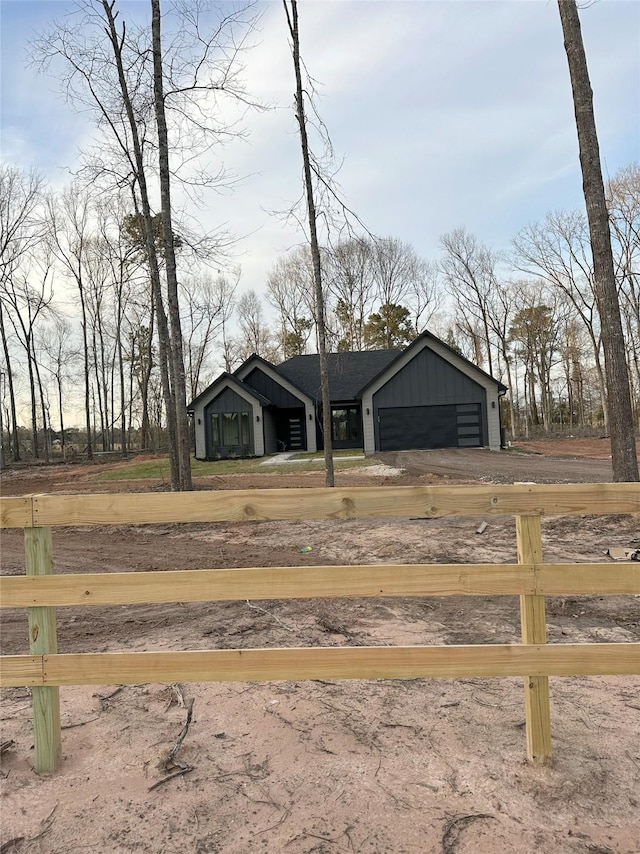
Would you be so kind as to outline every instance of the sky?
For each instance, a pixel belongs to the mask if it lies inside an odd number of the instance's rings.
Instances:
[[[346,201],[373,233],[407,241],[426,259],[438,257],[440,236],[462,225],[494,249],[508,249],[511,238],[523,227],[544,217],[547,211],[584,206],[570,84],[556,0],[448,0],[441,2],[390,0],[305,0],[299,5],[302,54],[311,75],[319,82],[319,110],[329,130],[337,156],[344,161],[338,179]],[[246,56],[246,83],[249,94],[274,108],[246,117],[247,140],[230,143],[219,155],[228,168],[243,179],[233,192],[207,195],[203,210],[193,212],[206,229],[224,225],[241,237],[234,250],[243,269],[241,288],[264,292],[267,275],[278,256],[302,242],[302,234],[272,212],[286,208],[300,195],[301,157],[292,108],[293,73],[282,4],[258,3],[261,19],[254,47]],[[25,65],[28,40],[74,6],[63,0],[0,0],[1,75],[0,151],[3,162],[39,169],[55,188],[63,184],[77,165],[78,146],[87,143],[93,133],[89,114],[75,113],[56,92],[56,79],[39,76]],[[640,4],[632,0],[602,0],[584,6],[580,12],[591,80],[605,177],[640,157]],[[123,12],[141,18],[149,13],[147,2],[123,2]]]

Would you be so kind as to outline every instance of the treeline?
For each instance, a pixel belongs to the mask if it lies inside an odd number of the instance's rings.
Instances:
[[[76,182],[57,194],[48,190],[37,174],[3,166],[0,172],[2,275],[0,282],[1,399],[4,457],[15,459],[65,454],[70,443],[66,426],[85,408],[89,417],[73,435],[74,453],[159,448],[167,443],[155,305],[142,229],[126,193],[96,196]],[[442,235],[440,256],[427,261],[402,239],[353,236],[322,250],[329,350],[355,350],[404,347],[426,328],[509,387],[502,419],[515,437],[536,430],[595,428],[607,432],[603,357],[586,218],[582,212],[553,212],[516,235],[509,253],[497,253],[463,228]],[[242,289],[241,272],[213,273],[188,247],[177,229],[175,242],[179,273],[179,298],[187,399],[195,398],[221,370],[231,371],[254,352],[274,362],[315,350],[316,323],[309,252],[304,246],[276,259],[261,293]],[[616,174],[608,186],[611,225],[635,418],[640,416],[640,166],[634,164]],[[164,282],[164,258],[158,251]]]
[[[411,246],[395,238],[353,237],[323,250],[323,279],[327,297],[327,327],[332,350],[354,350],[403,347],[427,327],[455,349],[506,384],[509,389],[502,418],[515,436],[536,430],[597,428],[608,433],[605,377],[601,333],[586,215],[581,211],[555,212],[517,233],[508,252],[492,250],[462,227],[440,237],[441,254],[431,261],[419,257]],[[313,350],[315,325],[309,252],[303,247],[277,260],[268,278],[264,301],[251,290],[239,303],[240,356],[255,352],[273,361]],[[612,241],[624,328],[635,423],[640,419],[640,166],[635,162],[613,177],[607,185]],[[265,321],[264,302],[276,312],[276,322],[270,326]]]

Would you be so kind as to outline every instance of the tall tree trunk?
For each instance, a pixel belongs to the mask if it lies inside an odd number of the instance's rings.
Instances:
[[[33,362],[31,354],[31,344],[29,336],[26,341],[26,351],[28,370],[30,394],[31,416],[32,452],[33,458],[38,459],[39,457],[38,429],[37,422],[37,405],[34,373],[33,366]]]
[[[571,81],[585,199],[593,258],[596,297],[601,320],[607,390],[607,406],[611,443],[613,476],[615,481],[639,481],[639,474],[623,330],[613,262],[608,212],[606,204],[593,106],[593,95],[590,83],[578,12],[575,0],[558,0],[559,9]]]
[[[34,349],[33,359],[38,387],[42,415],[43,433],[43,446],[45,462],[50,463],[50,421],[47,416],[48,415],[47,408],[45,401],[44,390],[39,368]]]
[[[327,487],[334,487],[335,483],[332,448],[332,439],[331,428],[332,424],[327,357],[324,296],[322,285],[321,263],[317,232],[317,221],[313,190],[313,184],[304,103],[304,93],[302,83],[297,4],[296,0],[291,0],[291,15],[288,8],[286,0],[283,1],[292,40],[292,52],[296,83],[296,115],[299,127],[304,170],[304,179],[310,236],[310,245],[313,268],[317,332],[322,401],[322,419],[326,481]]]
[[[159,267],[154,237],[154,229],[141,144],[134,111],[128,89],[122,58],[122,42],[117,33],[112,7],[108,0],[103,0],[103,6],[108,23],[108,32],[116,63],[120,87],[131,133],[134,151],[132,161],[139,190],[144,227],[146,250],[154,296],[158,326],[159,358],[169,440],[172,490],[180,490],[180,472],[177,449],[175,408],[170,373],[170,347],[168,326],[163,301]]]
[[[100,420],[101,449],[103,452],[108,449],[105,446],[105,417],[102,399],[102,390],[100,378],[100,374],[95,325],[96,321],[94,319],[92,334],[92,343],[93,371],[95,378],[94,397],[93,401],[94,415],[94,429],[96,424],[95,403],[95,393],[97,393],[98,403],[98,412]],[[96,448],[97,446],[97,436],[96,438]]]
[[[13,381],[13,373],[11,367],[11,363],[4,323],[4,317],[2,304],[0,301],[0,333],[7,372],[11,417],[11,432],[12,460],[17,463],[20,459],[20,453],[15,396]]]
[[[154,101],[158,138],[158,149],[161,202],[161,210],[171,338],[171,357],[173,365],[173,384],[180,484],[182,490],[192,490],[189,433],[182,334],[179,309],[178,287],[170,192],[169,147],[164,103],[161,32],[160,0],[151,0],[152,14],[152,44],[154,75]]]
[[[63,390],[61,373],[59,372],[56,377],[57,385],[58,399],[61,440],[61,450],[63,461],[66,457],[66,442],[64,422],[63,411]]]
[[[88,460],[93,460],[93,445],[91,431],[90,369],[89,364],[89,348],[87,332],[87,315],[85,303],[83,287],[79,280],[78,284],[81,306],[81,321],[83,340],[84,378],[84,394],[85,416],[85,423],[87,439],[87,456]]]
[[[121,453],[123,457],[127,456],[128,449],[127,432],[125,383],[123,346],[122,341],[122,299],[121,284],[118,295],[117,324],[117,352],[120,388],[120,409],[121,431]]]

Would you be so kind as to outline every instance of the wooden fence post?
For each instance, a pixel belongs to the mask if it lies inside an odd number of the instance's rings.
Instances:
[[[54,772],[59,764],[61,752],[61,740],[59,687],[32,687],[33,716],[34,722],[35,769],[37,773]],[[54,607],[33,607],[28,609],[30,653],[34,655],[57,654],[56,612]],[[53,574],[52,545],[52,533],[49,527],[25,528],[25,550],[26,574],[35,576]]]
[[[549,682],[548,676],[524,676],[524,681],[527,757],[531,762],[539,765],[549,763],[552,757],[550,721]],[[545,597],[537,595],[520,595],[520,604],[522,644],[543,644],[547,642]],[[541,564],[543,559],[542,554],[541,521],[538,515],[518,515],[516,519],[518,562],[528,564]]]

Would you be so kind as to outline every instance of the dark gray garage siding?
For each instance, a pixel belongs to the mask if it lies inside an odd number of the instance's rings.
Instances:
[[[472,380],[430,349],[425,348],[373,396],[376,448],[381,450],[481,445],[486,441],[486,394],[484,388]],[[475,413],[473,420],[480,430],[465,430],[465,413]]]

